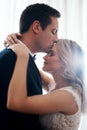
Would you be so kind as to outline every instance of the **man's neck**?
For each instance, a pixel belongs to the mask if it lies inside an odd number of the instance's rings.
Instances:
[[[27,37],[24,33],[21,38],[18,39],[21,41],[28,47],[30,54],[32,54],[36,53],[33,45],[33,41],[31,40],[29,36]]]

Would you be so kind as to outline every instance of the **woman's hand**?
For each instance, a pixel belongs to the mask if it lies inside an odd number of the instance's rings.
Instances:
[[[22,36],[20,33],[15,33],[8,35],[6,39],[4,41],[4,46],[7,47],[13,44],[17,44],[18,43],[18,39]]]
[[[20,56],[25,57],[25,56],[29,57],[29,52],[27,46],[19,40],[17,40],[17,44],[13,44],[8,47],[8,49],[12,49],[16,54],[18,56]]]

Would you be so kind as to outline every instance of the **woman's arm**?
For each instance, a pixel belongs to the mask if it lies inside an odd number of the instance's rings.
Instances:
[[[27,48],[23,43],[19,42],[18,44],[10,45],[9,49],[11,49],[15,52],[16,52],[17,57],[17,61],[16,62],[14,71],[10,82],[8,91],[7,106],[8,108],[12,108],[10,107],[14,108],[15,104],[15,100],[19,99],[19,97],[22,101],[22,98],[27,95],[26,85],[26,81],[27,67],[28,62],[29,58],[29,54]],[[22,96],[23,94],[24,96]],[[25,87],[22,87],[23,86]],[[24,89],[21,89],[22,88]]]

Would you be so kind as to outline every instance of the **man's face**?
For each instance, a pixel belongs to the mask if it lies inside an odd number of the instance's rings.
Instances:
[[[36,45],[37,45],[39,53],[40,52],[49,52],[50,48],[51,50],[55,42],[56,43],[58,39],[58,33],[57,35],[58,29],[58,19],[56,17],[52,17],[51,20],[52,20],[51,24],[50,24],[43,30],[42,31],[42,27],[39,32],[37,41]]]

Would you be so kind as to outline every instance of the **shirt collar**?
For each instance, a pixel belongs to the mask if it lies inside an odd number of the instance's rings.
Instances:
[[[27,48],[28,50],[30,55],[33,56],[34,55],[28,47]]]

